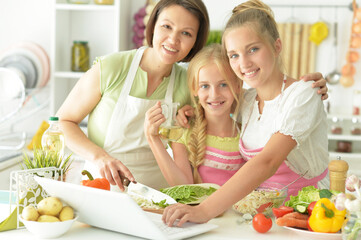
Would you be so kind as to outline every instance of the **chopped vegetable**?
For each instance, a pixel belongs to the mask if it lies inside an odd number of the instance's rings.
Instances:
[[[341,228],[343,224],[346,214],[346,210],[340,211],[336,209],[334,204],[327,198],[323,198],[318,200],[315,205],[311,215],[309,219],[309,225],[312,230],[316,232],[330,233],[334,233],[338,232]]]
[[[320,190],[316,188],[313,186],[307,186],[309,187],[305,187],[300,191],[299,191],[297,196],[290,196],[290,200],[285,203],[285,206],[296,208],[297,205],[303,205],[307,207],[311,202],[316,201],[320,199],[319,192]]]
[[[317,201],[314,201],[310,203],[307,208],[308,215],[311,216],[312,212]]]
[[[109,181],[105,178],[98,178],[94,179],[92,175],[86,170],[83,170],[82,173],[82,175],[87,175],[89,179],[90,180],[85,180],[81,181],[81,184],[84,186],[90,187],[107,190],[110,190],[110,185]]]
[[[291,213],[295,210],[292,207],[282,206],[278,208],[272,208],[273,215],[277,218],[281,217],[288,213]]]
[[[296,207],[296,211],[303,214],[304,213],[306,213],[307,209],[307,207],[303,205],[297,205]]]
[[[206,196],[210,195],[218,189],[211,187],[204,187],[197,185],[179,185],[181,186],[176,186],[168,188],[162,189],[160,189],[160,191],[168,195],[180,203],[189,204],[195,202],[200,199]]]

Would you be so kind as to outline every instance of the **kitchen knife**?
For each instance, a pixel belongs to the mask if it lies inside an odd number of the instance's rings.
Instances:
[[[167,195],[159,191],[145,185],[138,182],[136,183],[130,182],[127,189],[127,193],[130,195],[141,197],[150,201],[152,201],[156,203],[166,200],[167,205],[168,204],[173,204],[178,203],[174,199]]]

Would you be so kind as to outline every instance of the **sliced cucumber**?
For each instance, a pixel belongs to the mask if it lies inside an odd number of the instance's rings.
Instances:
[[[308,208],[303,205],[297,205],[296,207],[296,211],[300,213],[306,213],[307,209]]]

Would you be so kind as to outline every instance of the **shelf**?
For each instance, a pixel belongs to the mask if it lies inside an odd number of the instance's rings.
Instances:
[[[65,10],[84,11],[111,11],[115,10],[115,5],[105,5],[87,4],[71,4],[63,3],[59,3],[57,4],[56,5],[56,9],[59,10]]]
[[[84,73],[85,72],[80,72],[64,71],[59,71],[61,72],[56,72],[54,73],[54,77],[61,78],[70,78],[79,79]]]
[[[361,141],[361,135],[351,135],[335,134],[329,134],[328,137],[329,140],[337,140],[354,141]]]
[[[351,120],[353,118],[357,118],[361,119],[361,115],[351,115],[335,114],[328,114],[327,117],[327,119],[332,119],[333,117],[337,117],[339,119],[347,120]]]
[[[336,159],[338,155],[339,157],[340,155],[341,159],[361,159],[361,153],[350,153],[334,152],[329,152],[329,155],[330,159]]]

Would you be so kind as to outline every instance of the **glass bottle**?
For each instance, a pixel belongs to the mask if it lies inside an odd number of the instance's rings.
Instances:
[[[351,134],[354,135],[361,135],[361,119],[359,119],[355,117],[353,118],[352,119]]]
[[[343,224],[342,229],[342,239],[345,240],[361,240],[361,218],[357,216],[359,215],[356,213],[348,213],[346,218]]]
[[[72,71],[81,72],[85,72],[90,68],[89,59],[89,51],[88,42],[86,41],[73,41],[72,52],[72,62],[71,69]]]
[[[360,115],[361,105],[361,91],[359,90],[354,90],[353,95],[353,115]]]
[[[42,148],[44,152],[49,153],[55,153],[57,152],[60,156],[64,156],[65,142],[64,135],[60,128],[59,121],[58,117],[50,117],[49,120],[49,127],[43,134],[41,141]]]
[[[95,4],[106,5],[112,5],[114,2],[114,0],[94,0]]]
[[[87,4],[91,1],[89,0],[67,0],[68,3],[75,4]]]
[[[331,133],[334,134],[342,134],[342,130],[341,121],[339,118],[335,117],[332,118]]]

